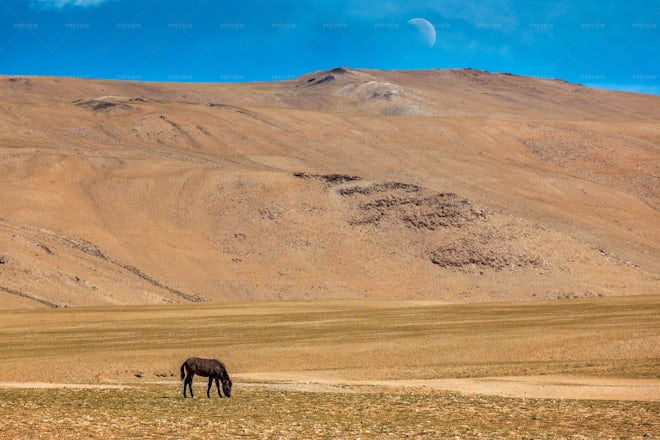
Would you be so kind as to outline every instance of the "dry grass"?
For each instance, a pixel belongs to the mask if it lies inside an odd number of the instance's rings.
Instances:
[[[621,377],[657,379],[660,365],[660,298],[652,296],[518,304],[451,304],[387,301],[224,303],[184,306],[138,307],[0,312],[0,381],[36,381],[127,385],[121,389],[0,389],[0,437],[9,438],[339,438],[658,438],[660,402],[511,398],[450,393],[428,388],[350,386],[350,379],[398,379],[553,374],[607,377],[615,382]],[[188,355],[214,356],[224,360],[236,380],[232,399],[205,398],[205,381],[195,380],[196,400],[183,400],[177,369]],[[332,393],[313,388],[300,388],[242,382],[251,373],[298,373],[302,384],[306,377],[325,377],[339,384]]]
[[[660,430],[659,403],[522,399],[473,396],[445,393],[385,393],[381,390],[353,389],[345,393],[291,392],[238,387],[232,399],[182,399],[178,386],[157,385],[143,386],[121,390],[0,390],[0,436],[5,439],[42,438],[239,438],[282,439],[339,438],[343,439],[458,438],[521,439],[656,438]]]
[[[233,372],[324,371],[330,376],[348,379],[409,379],[549,374],[570,374],[638,378],[657,378],[660,365],[660,298],[656,296],[516,304],[454,304],[390,301],[361,301],[250,303],[222,303],[180,306],[8,311],[0,312],[0,381],[40,381],[86,383],[138,380],[160,380],[177,375],[182,360],[191,355],[221,358]]]
[[[656,298],[650,298],[645,302],[632,300],[550,303],[519,305],[431,305],[391,302],[369,302],[222,304],[198,306],[106,309],[79,309],[64,311],[31,311],[3,313],[1,330],[3,334],[1,378],[9,380],[40,380],[88,381],[101,371],[112,378],[113,371],[106,368],[116,362],[138,373],[177,373],[176,369],[182,357],[194,353],[221,357],[236,371],[345,370],[356,373],[365,368],[372,379],[374,368],[381,370],[377,376],[385,379],[410,375],[423,377],[504,375],[519,372],[535,373],[587,371],[620,375],[620,365],[628,366],[626,374],[636,377],[648,377],[658,357],[658,319]],[[45,378],[39,362],[58,364]],[[19,363],[24,376],[16,378],[10,367]],[[74,372],[82,376],[77,380],[69,374]],[[36,360],[39,370],[31,372]],[[85,368],[78,371],[75,362]]]

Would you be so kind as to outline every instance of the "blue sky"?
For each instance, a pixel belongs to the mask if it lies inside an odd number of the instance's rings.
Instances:
[[[49,75],[150,81],[266,81],[287,79],[312,71],[341,66],[387,69],[473,68],[491,71],[556,78],[597,87],[659,94],[660,46],[660,4],[656,1],[631,0],[623,1],[447,0],[443,1],[387,0],[370,1],[288,0],[0,0],[0,74]],[[432,25],[436,35],[434,44],[427,28],[409,23],[413,18],[422,18]]]

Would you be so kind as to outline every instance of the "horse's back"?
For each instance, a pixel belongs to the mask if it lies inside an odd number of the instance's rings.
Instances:
[[[222,371],[225,371],[224,365],[216,359],[209,359],[194,357],[192,357],[187,359],[184,363],[184,365],[189,372],[190,373],[195,374],[206,377],[217,374],[221,374]]]
[[[189,357],[189,358],[185,360],[184,364],[188,365],[192,365],[205,361],[209,360],[197,357]]]

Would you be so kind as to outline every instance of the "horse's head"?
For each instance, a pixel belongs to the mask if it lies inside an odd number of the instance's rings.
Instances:
[[[223,391],[226,397],[231,397],[231,395],[232,381],[228,378],[230,377],[226,377],[222,379],[222,385]]]

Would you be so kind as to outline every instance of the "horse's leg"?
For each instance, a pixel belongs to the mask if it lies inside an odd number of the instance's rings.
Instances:
[[[192,374],[188,374],[185,380],[184,387],[184,397],[185,395],[185,387],[187,383],[191,396],[191,398],[194,398],[194,395],[192,387],[193,376]]]
[[[207,391],[207,397],[210,398],[210,390],[212,386],[213,377],[211,376],[209,376],[208,386]]]
[[[215,380],[216,387],[218,392],[218,395],[221,397],[223,397],[220,390],[219,379],[220,378],[216,377]]]

